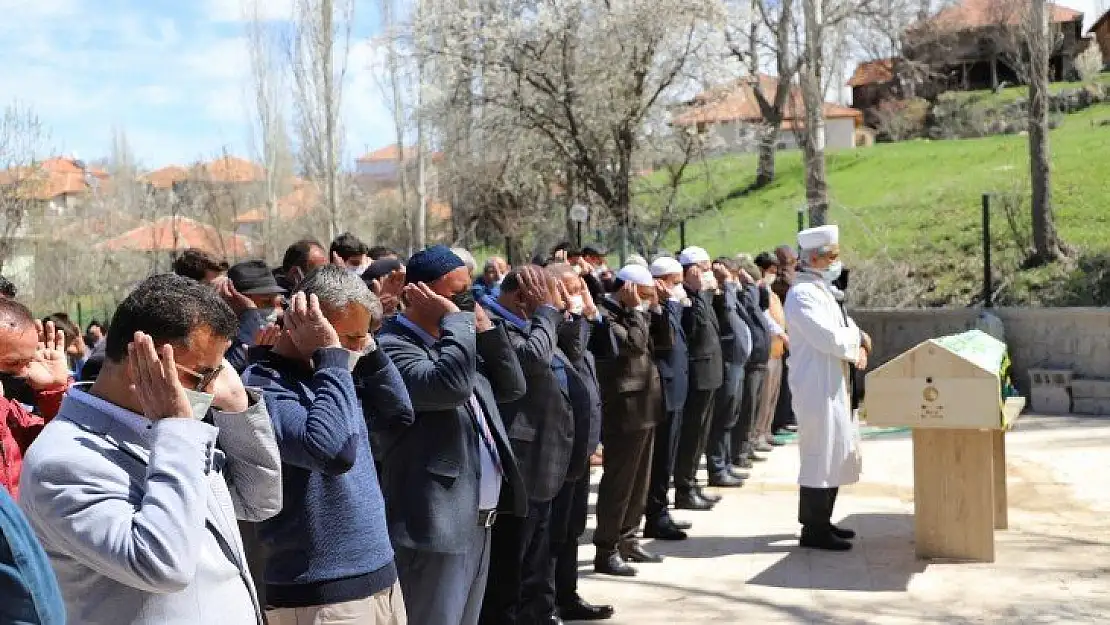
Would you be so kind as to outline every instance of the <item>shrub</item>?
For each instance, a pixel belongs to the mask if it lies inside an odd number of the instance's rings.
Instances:
[[[879,136],[888,141],[900,141],[918,137],[924,134],[929,113],[929,103],[920,97],[907,100],[886,100],[880,104],[875,112],[876,126]]]

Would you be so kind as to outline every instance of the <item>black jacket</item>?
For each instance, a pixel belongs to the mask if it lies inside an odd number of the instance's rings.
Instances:
[[[696,292],[686,288],[692,305],[684,309],[682,325],[687,339],[690,367],[690,389],[706,391],[715,390],[723,384],[723,358],[718,319],[713,307],[713,293],[709,291]]]
[[[599,443],[601,427],[601,399],[597,376],[597,368],[593,352],[595,350],[603,354],[611,354],[617,351],[611,326],[601,316],[595,321],[590,321],[579,315],[574,315],[559,326],[558,346],[570,361],[574,371],[568,377],[574,417],[574,442],[566,481],[577,481],[589,470],[589,459]]]
[[[766,308],[760,304],[760,296],[768,297],[766,293],[761,293],[760,287],[753,285],[749,287],[743,287],[734,284],[728,285],[736,289],[736,300],[739,315],[748,326],[752,339],[752,349],[746,365],[750,367],[757,367],[766,366],[770,356],[771,340],[770,332],[764,319],[763,312]]]
[[[665,314],[673,336],[673,342],[668,348],[655,345],[655,361],[663,383],[663,393],[665,409],[670,412],[681,410],[685,403],[689,386],[689,360],[686,337],[682,324],[684,308],[680,302],[668,301],[664,304]]]

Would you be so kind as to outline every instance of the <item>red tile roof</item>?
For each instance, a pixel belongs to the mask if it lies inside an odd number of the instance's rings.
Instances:
[[[244,257],[250,254],[250,242],[246,237],[228,232],[222,232],[211,226],[186,217],[176,216],[167,216],[148,224],[140,226],[99,244],[96,248],[107,251],[167,252],[179,251],[189,248],[199,248],[220,257]]]
[[[278,199],[276,203],[278,221],[290,221],[305,216],[318,206],[320,198],[320,194],[315,186],[303,183],[298,185],[295,181],[294,191]],[[239,224],[256,224],[265,221],[268,210],[268,206],[260,206],[241,214],[235,218],[234,223]]]
[[[367,153],[355,160],[359,163],[395,161],[399,158],[400,149],[398,144],[392,144]],[[404,151],[404,158],[406,162],[415,159],[417,150],[417,146],[405,146]],[[431,152],[430,157],[433,162],[440,162],[443,158],[442,152]]]
[[[693,101],[693,105],[674,118],[673,125],[684,126],[742,121],[756,123],[764,120],[756,98],[753,78],[742,78],[730,84],[698,94]],[[800,87],[792,86],[785,108],[784,120],[801,119],[805,113]],[[862,122],[862,114],[858,110],[827,102],[823,104],[824,118],[855,118],[857,122]],[[756,77],[766,98],[773,98],[779,83],[778,78],[761,74]]]
[[[877,84],[884,84],[892,80],[894,76],[894,59],[883,59],[860,63],[856,68],[851,78],[847,83],[849,87],[853,87]]]
[[[924,24],[930,27],[945,30],[966,30],[982,28],[1000,24],[1013,25],[1020,23],[1024,10],[1028,5],[1028,0],[964,0],[942,10]],[[1048,2],[1046,6],[1051,22],[1055,24],[1082,20],[1083,13],[1070,8]]]
[[[172,165],[153,171],[141,178],[155,188],[165,190],[172,189],[174,184],[185,181],[189,178],[189,171],[181,166]]]
[[[0,172],[0,185],[18,185],[20,195],[27,200],[47,201],[62,195],[78,195],[91,191],[92,187],[86,176],[86,170],[81,168],[74,160],[64,157],[54,157],[30,166],[19,166]],[[88,173],[96,178],[98,184],[109,179],[108,174],[102,170],[88,169]]]

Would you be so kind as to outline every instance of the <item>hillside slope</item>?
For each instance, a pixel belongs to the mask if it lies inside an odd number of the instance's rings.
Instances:
[[[1102,281],[1100,254],[1110,251],[1110,105],[1100,105],[1066,118],[1051,137],[1054,203],[1061,236],[1083,254],[1075,266],[1019,272],[1021,249],[1029,245],[1028,156],[1025,136],[1001,136],[959,141],[910,141],[828,154],[828,182],[832,207],[829,222],[841,224],[846,260],[867,278],[856,293],[859,303],[905,306],[966,305],[973,302],[981,288],[981,194],[995,193],[992,226],[1000,302],[1056,305],[1102,303],[1092,296],[1090,280]],[[793,241],[798,208],[804,205],[803,168],[798,151],[780,153],[776,183],[747,194],[755,172],[754,156],[725,157],[711,161],[688,176],[682,195],[707,206],[687,224],[687,242],[706,246],[713,255],[757,251]],[[679,243],[675,234],[668,241],[672,249]]]

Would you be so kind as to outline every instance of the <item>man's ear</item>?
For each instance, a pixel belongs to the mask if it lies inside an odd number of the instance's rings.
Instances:
[[[286,277],[292,286],[296,286],[304,277],[304,273],[300,267],[292,267],[289,271]]]

